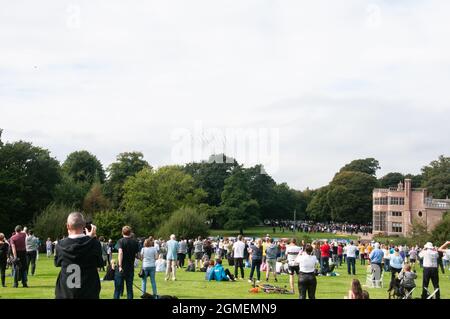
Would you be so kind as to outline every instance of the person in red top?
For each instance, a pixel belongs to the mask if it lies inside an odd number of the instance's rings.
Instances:
[[[27,259],[26,252],[26,234],[22,230],[22,226],[19,225],[15,227],[15,234],[11,237],[9,241],[14,259],[13,258],[14,270],[14,288],[18,288],[18,283],[21,279],[23,287],[28,287],[27,282],[27,272],[26,265],[27,267],[26,257]]]
[[[338,245],[338,258],[339,266],[342,266],[343,252],[343,245],[342,243]]]
[[[328,273],[329,267],[330,247],[328,244],[328,240],[325,240],[324,244],[320,247],[321,253],[321,271],[322,275],[326,275]]]

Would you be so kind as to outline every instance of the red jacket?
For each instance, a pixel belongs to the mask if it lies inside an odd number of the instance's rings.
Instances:
[[[320,247],[321,253],[321,257],[330,257],[330,246],[328,244],[324,244]]]

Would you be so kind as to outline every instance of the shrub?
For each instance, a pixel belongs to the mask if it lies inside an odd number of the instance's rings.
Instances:
[[[198,236],[206,237],[209,233],[209,227],[206,222],[207,222],[206,216],[202,213],[200,213],[195,209],[191,207],[182,207],[174,212],[168,220],[164,222],[157,233],[159,237],[168,238],[171,234],[175,234],[180,237],[189,238],[194,238]]]
[[[44,241],[49,237],[53,240],[63,238],[61,237],[67,236],[67,229],[66,225],[68,216],[70,212],[74,211],[73,207],[57,204],[50,204],[42,213],[35,217],[33,224],[34,231],[36,235]]]

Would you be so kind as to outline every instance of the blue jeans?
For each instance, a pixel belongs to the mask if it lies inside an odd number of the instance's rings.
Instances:
[[[384,259],[384,271],[387,272],[390,270],[390,259]]]
[[[253,275],[256,268],[257,278],[258,282],[260,279],[260,268],[262,261],[263,260],[252,260],[250,276],[250,280],[254,279],[253,278]]]
[[[321,257],[321,271],[322,275],[326,275],[328,273],[329,269],[329,257]]]
[[[127,294],[127,299],[133,299],[133,286],[134,272],[134,268],[133,270],[125,271],[122,273],[116,271],[114,280],[115,286],[114,295],[114,299],[120,299],[121,294],[124,290],[124,281],[126,282]]]
[[[348,274],[351,275],[351,274],[355,275],[355,257],[347,257],[347,266]]]
[[[155,279],[156,267],[146,267],[142,269],[144,270],[144,276],[142,279],[142,289],[143,293],[146,293],[147,279],[147,277],[150,277],[150,279],[152,287],[153,295],[156,296],[157,296],[156,280]]]

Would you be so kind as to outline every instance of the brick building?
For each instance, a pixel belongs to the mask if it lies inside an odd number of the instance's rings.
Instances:
[[[406,236],[412,231],[412,221],[418,221],[427,227],[427,231],[431,231],[439,222],[446,211],[450,211],[450,199],[434,199],[428,194],[426,189],[412,189],[410,179],[405,179],[404,184],[400,182],[397,188],[381,189],[373,189],[373,234],[380,234]]]

